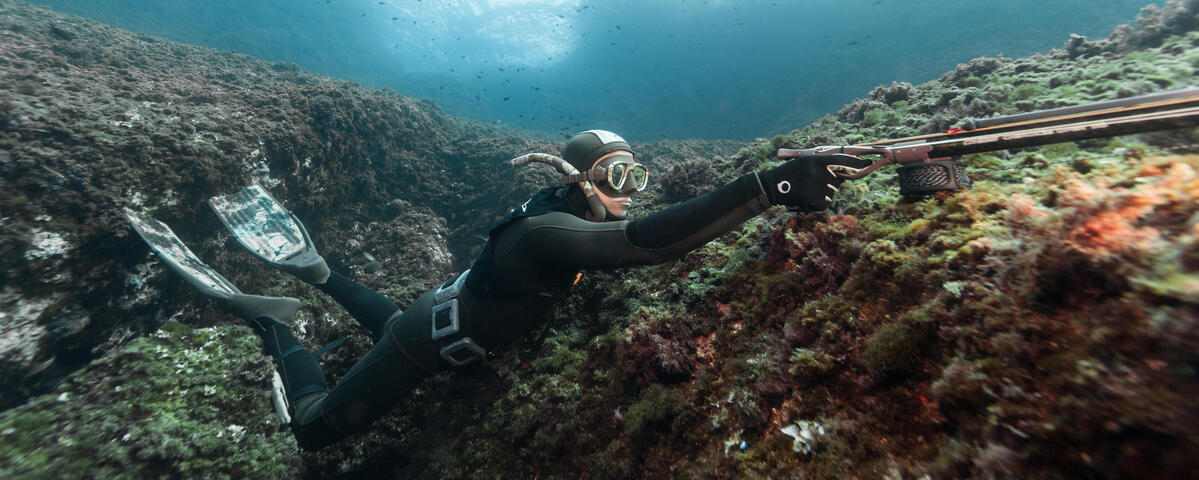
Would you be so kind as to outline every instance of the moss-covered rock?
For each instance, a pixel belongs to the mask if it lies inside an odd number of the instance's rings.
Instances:
[[[900,323],[889,323],[876,330],[866,341],[863,361],[865,366],[870,373],[878,377],[891,378],[910,374],[916,366],[916,359],[918,355],[918,350],[921,346],[917,334],[910,326]]]
[[[53,393],[33,399],[27,404],[0,414],[0,476],[11,479],[88,478],[285,478],[298,476],[300,464],[295,439],[274,413],[269,400],[272,365],[261,353],[260,340],[245,326],[196,329],[170,322],[157,332],[99,359],[66,379]]]

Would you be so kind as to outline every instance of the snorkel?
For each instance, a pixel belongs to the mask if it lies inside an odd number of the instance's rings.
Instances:
[[[530,153],[514,158],[509,162],[514,166],[521,166],[534,162],[546,164],[552,166],[570,180],[576,180],[583,192],[590,210],[587,214],[587,220],[595,222],[601,222],[605,220],[607,212],[600,199],[596,194],[594,184],[567,161],[557,156],[541,153]]]

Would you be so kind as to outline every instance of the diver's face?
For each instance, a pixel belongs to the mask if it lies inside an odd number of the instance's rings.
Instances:
[[[632,202],[631,194],[625,194],[609,195],[604,193],[604,189],[596,188],[595,192],[610,215],[617,218],[624,218]],[[601,157],[593,164],[592,168],[598,165],[606,159],[613,156],[620,155],[631,155],[631,152],[623,150],[618,150],[605,155]]]

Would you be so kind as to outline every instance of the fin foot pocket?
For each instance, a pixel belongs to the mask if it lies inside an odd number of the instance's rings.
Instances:
[[[286,325],[290,324],[295,317],[300,305],[299,299],[287,297],[273,297],[239,294],[234,294],[226,301],[225,306],[233,313],[245,319],[252,321],[259,318],[266,317]]]

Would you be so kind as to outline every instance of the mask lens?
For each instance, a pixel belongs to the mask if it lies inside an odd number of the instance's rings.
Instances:
[[[608,170],[608,181],[612,188],[619,190],[624,186],[627,174],[626,164],[621,163],[611,164]]]
[[[630,174],[632,182],[632,186],[639,191],[644,189],[647,185],[648,175],[646,168],[640,165],[636,165],[631,170]]]

